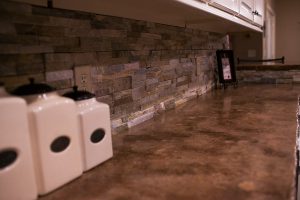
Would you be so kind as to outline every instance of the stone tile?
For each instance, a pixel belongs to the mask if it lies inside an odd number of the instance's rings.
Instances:
[[[300,75],[294,75],[293,78],[293,82],[296,83],[300,83]]]
[[[73,79],[67,79],[63,80],[59,80],[46,83],[58,90],[66,89],[71,87],[75,84],[74,83]]]
[[[155,105],[155,114],[163,114],[161,113],[165,112],[165,107],[163,102],[160,103]]]
[[[169,99],[165,101],[164,100],[164,104],[165,110],[169,110],[174,109],[176,105],[175,104],[175,100],[176,99],[173,98]]]
[[[244,78],[243,81],[244,82],[252,83],[250,82],[254,83],[260,83],[262,78],[260,77],[252,77],[250,78]]]
[[[90,20],[82,19],[75,19],[62,17],[58,17],[50,16],[49,19],[48,25],[58,26],[67,27],[75,27],[79,29],[83,29],[82,28],[86,29],[90,29],[91,27],[91,25]]]
[[[143,38],[147,38],[161,40],[162,38],[162,36],[158,34],[146,33],[141,33],[141,37]]]
[[[50,62],[48,63],[53,62],[71,62],[72,60],[72,54],[68,53],[52,53],[50,54],[45,54],[45,60],[47,63]]]
[[[130,63],[124,64],[124,69],[127,70],[138,70],[140,67],[140,63],[138,62],[132,62],[134,63]]]
[[[112,134],[115,135],[122,131],[124,131],[128,130],[128,126],[127,123],[123,123],[123,124],[117,127],[112,130]]]
[[[0,44],[0,54],[19,54],[20,52],[21,45],[15,44]]]
[[[72,58],[73,61],[75,65],[97,65],[98,63],[97,54],[93,52],[90,52],[86,53],[73,53],[71,54]]]
[[[167,87],[171,85],[172,83],[172,81],[170,80],[165,81],[159,82],[159,86],[157,87]]]
[[[138,69],[132,77],[132,88],[140,87],[144,85],[145,85],[146,79],[146,70],[144,69],[139,69],[139,71]]]
[[[177,83],[176,85],[176,89],[178,93],[182,93],[188,90],[188,84],[177,86]]]
[[[5,54],[7,55],[0,55],[1,68],[2,72],[1,74],[2,76],[7,75],[18,75],[27,74],[34,73],[32,74],[38,73],[42,73],[44,70],[43,60],[43,56],[40,54],[33,54],[13,55],[9,55]]]
[[[42,45],[51,45],[55,47],[70,47],[68,48],[75,47],[79,47],[80,42],[78,37],[55,37],[43,36],[39,36],[38,39],[38,43]]]
[[[107,104],[111,107],[113,106],[113,99],[112,95],[108,95],[99,97],[96,98],[98,102],[106,103]]]
[[[134,101],[137,100],[139,100],[143,98],[147,95],[146,91],[145,86],[140,86],[142,87],[137,87],[132,89],[132,97]]]
[[[156,93],[152,94],[149,94],[143,98],[139,101],[141,105],[147,105],[152,104],[156,101],[157,101],[159,97],[160,96]]]
[[[113,80],[104,80],[95,85],[96,89],[95,93],[97,98],[98,97],[99,97],[107,95],[112,95],[114,91],[114,86],[113,88],[114,83]]]
[[[276,78],[276,83],[279,84],[291,84],[293,81],[293,79],[286,79],[278,78],[277,80]]]
[[[177,78],[176,82],[177,80],[177,83],[183,82],[187,80],[187,76],[182,76],[178,78]]]
[[[29,4],[19,3],[11,1],[0,1],[0,11],[1,13],[10,14],[21,14],[19,13],[26,15],[30,15],[32,11],[32,9],[30,5]]]
[[[159,97],[162,98],[175,96],[174,95],[176,92],[176,88],[174,84],[174,86],[172,85],[167,87],[161,88],[159,88]]]
[[[132,82],[132,86],[133,90],[135,88],[141,87],[145,87],[145,81],[136,82],[138,81],[134,81]]]
[[[132,102],[129,102],[131,103],[122,104],[113,107],[113,113],[112,117],[116,117],[125,116],[129,114],[130,113],[132,113],[138,111],[140,109],[140,105],[139,105],[135,102],[136,103]]]
[[[276,83],[276,79],[274,78],[261,78],[261,83],[274,84]]]
[[[127,118],[126,116],[126,120],[124,117],[123,122],[126,122],[124,121],[128,122],[135,119],[140,117],[146,114],[153,113],[154,115],[155,111],[155,106],[151,106],[149,107],[143,108],[140,110],[136,112],[129,114]]]
[[[20,24],[16,23],[15,25],[17,33],[19,34],[32,35],[46,36],[61,37],[65,35],[65,29],[64,27],[54,26],[46,26],[25,24]]]
[[[32,13],[35,15],[53,16],[60,17],[69,18],[80,19],[84,19],[89,20],[87,19],[92,19],[93,14],[92,14],[85,12],[76,11],[60,9],[56,8],[49,9],[45,7],[33,6],[32,9]]]
[[[208,58],[204,56],[200,56],[202,57],[197,57],[197,62],[196,60],[197,64],[197,75],[199,75],[204,71],[210,70],[209,69]]]
[[[50,24],[49,21],[49,17],[47,16],[37,16],[29,14],[30,15],[26,15],[19,13],[17,14],[11,14],[3,15],[2,14],[1,19],[5,21],[9,21],[15,24],[22,24],[39,25],[43,25],[47,24],[53,26],[55,26],[55,24]]]
[[[72,62],[65,62],[61,61],[63,62],[47,62],[45,65],[46,71],[50,72],[51,71],[55,71],[64,70],[73,69],[74,67],[74,63]]]
[[[28,75],[32,74],[36,74],[43,73],[45,72],[45,68],[43,63],[31,63],[33,64],[29,64],[17,66],[17,75],[24,75],[28,74]]]
[[[123,123],[122,119],[112,119],[111,121],[111,125],[113,129],[118,127],[122,125],[123,125]]]
[[[1,76],[6,76],[17,75],[17,72],[16,67],[14,63],[8,64],[10,63],[5,63],[7,64],[1,64],[0,67],[0,72]]]
[[[193,83],[189,83],[188,86],[190,89],[198,88],[201,84],[198,82],[191,82]]]
[[[176,99],[175,103],[175,107],[176,107],[187,102],[188,100],[189,99],[181,98],[180,99]]]
[[[46,72],[46,81],[48,82],[61,81],[59,80],[73,79],[74,77],[74,75],[73,70],[64,70],[60,71],[56,71],[50,72]]]
[[[5,34],[1,34],[1,30],[0,32],[0,44],[13,44],[30,45],[43,45],[45,44],[40,44],[39,39],[38,41],[38,36],[25,35]]]
[[[32,46],[23,46],[19,47],[19,52],[17,53],[24,54],[32,54],[45,53],[49,53],[54,52],[54,51],[53,47],[52,47],[48,45],[36,45]]]
[[[124,90],[126,90],[131,89],[131,85],[132,81],[130,76],[126,77],[119,78],[114,80],[114,91],[117,92]]]
[[[140,116],[132,120],[131,120],[127,123],[129,128],[130,128],[146,121],[154,117],[154,112],[149,112],[151,113],[147,113]]]
[[[184,98],[188,100],[190,100],[196,98],[198,94],[197,93],[197,87],[196,89],[194,88],[195,89],[190,89],[186,91],[183,95],[183,99]]]
[[[176,79],[176,73],[174,69],[173,70],[163,71],[160,75],[159,79],[160,81],[173,80],[175,77]]]
[[[151,67],[160,67],[165,65],[169,65],[169,60],[155,60],[151,62]]]
[[[124,65],[122,64],[118,65],[116,65],[104,66],[103,70],[104,69],[103,73],[104,71],[104,74],[110,75],[121,72],[123,69],[124,71]]]
[[[184,69],[185,74],[196,74],[196,66],[193,64],[195,63],[189,62],[185,63],[182,64],[183,71]]]
[[[52,53],[50,54],[45,54],[45,60],[46,64],[45,64],[47,72],[48,71],[55,71],[67,69],[71,69],[74,67],[74,63],[73,59],[72,54],[68,53]]]
[[[1,29],[0,30],[0,34],[16,34],[16,31],[14,25],[12,23],[4,21],[0,21],[0,25]]]
[[[92,17],[94,18],[93,19],[92,22],[93,28],[98,29],[114,29],[118,30],[123,29],[131,29],[129,28],[130,24],[130,20],[128,19],[123,18],[114,16],[96,15]]]
[[[146,68],[146,75],[147,79],[151,79],[159,77],[161,73],[161,69],[158,67],[148,67],[150,68]]]
[[[147,79],[146,82],[146,87],[150,85],[156,84],[160,81],[156,78],[151,78],[153,79]]]
[[[25,46],[17,44],[0,44],[0,54],[29,54],[46,53],[50,53],[54,51],[52,47],[50,46],[41,45]]]
[[[95,36],[102,37],[117,38],[125,38],[127,35],[126,31],[122,30],[105,29],[104,29],[100,30],[97,30],[97,35]]]
[[[111,45],[111,41],[109,40],[104,40],[103,38],[91,37],[80,37],[80,47],[85,50],[96,51],[109,51],[113,50]],[[86,36],[85,34],[84,36]]]
[[[191,61],[191,59],[189,58],[180,58],[179,62],[182,63],[190,63]]]
[[[189,84],[190,82],[189,78],[186,76],[182,76],[178,78],[177,77],[176,83],[176,87],[180,87],[180,86]]]
[[[172,64],[168,65],[164,65],[160,67],[162,71],[169,71],[175,69],[175,65],[170,65]]]
[[[126,90],[119,92],[115,92],[113,95],[113,102],[114,106],[119,106],[125,104],[132,103],[133,101],[132,95],[132,91],[130,90]]]

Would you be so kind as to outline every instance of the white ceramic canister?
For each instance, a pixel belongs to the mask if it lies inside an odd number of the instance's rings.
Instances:
[[[21,98],[10,96],[5,90],[2,84],[0,86],[0,125],[1,129],[0,140],[0,200],[31,200],[37,198],[37,189],[34,171],[30,141],[27,111],[27,106],[25,101]]]
[[[78,117],[77,116],[77,108],[75,102],[71,99],[59,96],[54,90],[53,88],[45,84],[36,84],[31,78],[31,83],[20,87],[15,90],[14,94],[19,95],[26,99],[28,107],[30,131],[32,142],[34,161],[36,168],[36,172],[38,192],[41,196],[52,191],[78,177],[83,173],[83,167],[81,149],[79,138],[80,137]]]
[[[0,82],[0,97],[5,97],[9,96],[9,95],[6,90],[4,86],[4,83]]]
[[[110,116],[109,105],[102,103],[96,101],[95,95],[87,91],[78,91],[76,85],[73,92],[66,93],[64,96],[68,97],[76,101],[80,124],[81,132],[81,139],[83,155],[84,171],[86,171],[94,167],[107,160],[113,156],[112,142],[111,131]]]

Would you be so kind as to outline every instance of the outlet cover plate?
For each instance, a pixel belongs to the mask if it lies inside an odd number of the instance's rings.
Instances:
[[[78,87],[78,90],[82,90],[86,91],[93,92],[91,76],[91,66],[87,65],[83,66],[79,66],[74,68],[75,78],[75,83]]]

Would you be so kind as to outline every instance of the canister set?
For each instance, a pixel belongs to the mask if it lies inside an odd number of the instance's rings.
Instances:
[[[78,177],[83,173],[112,157],[113,155],[110,125],[110,117],[109,106],[103,103],[97,102],[94,95],[86,91],[78,91],[75,86],[73,92],[68,92],[63,96],[59,96],[52,87],[45,84],[36,84],[32,78],[29,84],[18,87],[14,92],[12,97],[5,91],[4,87],[0,85],[0,125],[1,129],[0,140],[0,199],[11,200],[25,200],[36,199],[38,195],[44,195],[56,189]]]

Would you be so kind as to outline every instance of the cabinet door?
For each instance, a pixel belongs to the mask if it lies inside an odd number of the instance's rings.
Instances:
[[[244,18],[245,17],[250,20],[253,21],[253,12],[254,4],[254,0],[240,0],[240,16],[241,14]]]
[[[264,20],[264,0],[255,0],[254,5],[254,12],[253,10],[254,16],[254,21],[255,23],[260,25],[263,26]]]
[[[239,12],[238,0],[212,0],[212,2],[215,6],[219,7],[223,7],[231,11]]]

